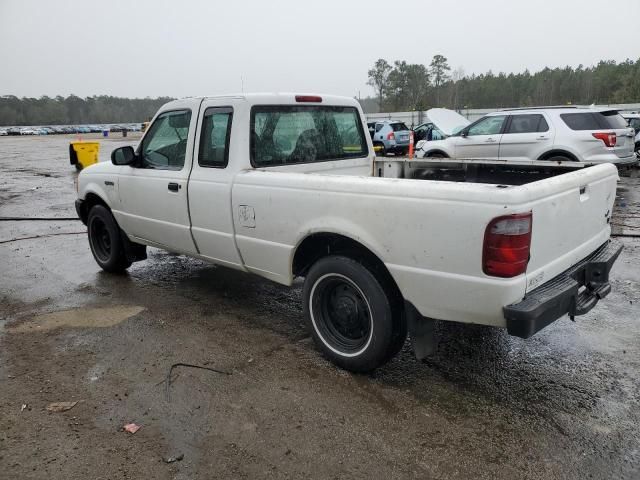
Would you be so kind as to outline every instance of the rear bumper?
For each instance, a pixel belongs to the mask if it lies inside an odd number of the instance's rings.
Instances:
[[[503,311],[507,324],[507,330],[509,334],[523,338],[528,338],[562,316],[567,314],[571,317],[585,314],[595,306],[600,299],[605,297],[611,290],[609,282],[609,273],[614,263],[622,250],[622,246],[613,242],[607,242],[589,256],[558,276],[541,286],[528,293],[521,302],[504,307]]]

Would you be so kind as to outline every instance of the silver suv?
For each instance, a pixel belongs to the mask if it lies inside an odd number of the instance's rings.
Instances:
[[[622,166],[638,162],[634,152],[634,131],[628,126],[627,122],[617,111],[590,107],[543,107],[535,108],[505,110],[491,113],[464,128],[460,131],[442,140],[417,142],[416,148],[418,157],[447,157],[461,159],[484,159],[513,161],[522,160],[581,161],[590,164],[611,162]]]
[[[400,154],[404,155],[408,152],[411,132],[403,122],[387,120],[381,121],[373,121],[367,123],[370,134],[377,152],[384,156],[388,153]]]

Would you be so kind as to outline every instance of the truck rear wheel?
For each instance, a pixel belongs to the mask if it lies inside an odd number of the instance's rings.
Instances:
[[[318,260],[311,268],[305,280],[303,293],[305,318],[317,346],[327,358],[340,367],[355,372],[365,372],[373,370],[390,360],[401,348],[406,338],[406,327],[400,310],[384,280],[379,280],[372,270],[352,258],[339,255],[333,255]]]
[[[127,259],[122,239],[120,236],[120,230],[110,211],[102,205],[94,205],[89,212],[87,222],[89,244],[95,260],[102,269],[108,272],[121,272],[127,269],[131,264]]]

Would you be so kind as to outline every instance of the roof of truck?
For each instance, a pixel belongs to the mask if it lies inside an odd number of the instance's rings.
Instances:
[[[172,101],[165,104],[158,110],[158,114],[174,109],[183,109],[185,108],[194,109],[198,107],[202,101],[210,101],[225,100],[236,102],[246,101],[248,106],[257,105],[297,105],[301,106],[308,105],[323,105],[343,107],[358,107],[359,105],[356,99],[343,96],[320,94],[278,93],[238,93],[234,94],[207,96],[188,97]],[[318,97],[322,101],[315,101]]]
[[[343,96],[326,94],[310,93],[274,92],[265,92],[263,93],[238,93],[219,95],[197,96],[183,98],[175,101],[188,100],[221,99],[244,99],[254,103],[304,103],[341,104],[358,104],[354,98]],[[312,101],[313,97],[317,97],[322,100],[318,102]],[[305,100],[296,100],[297,97]]]

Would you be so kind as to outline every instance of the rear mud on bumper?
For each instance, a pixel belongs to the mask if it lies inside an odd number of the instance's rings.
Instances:
[[[504,307],[503,311],[507,322],[507,330],[509,334],[523,338],[528,338],[562,316],[567,314],[572,317],[585,314],[595,306],[599,300],[607,296],[611,289],[609,282],[609,273],[614,263],[622,250],[622,246],[614,242],[607,242],[592,254],[569,269],[543,285],[528,293],[521,302]]]

